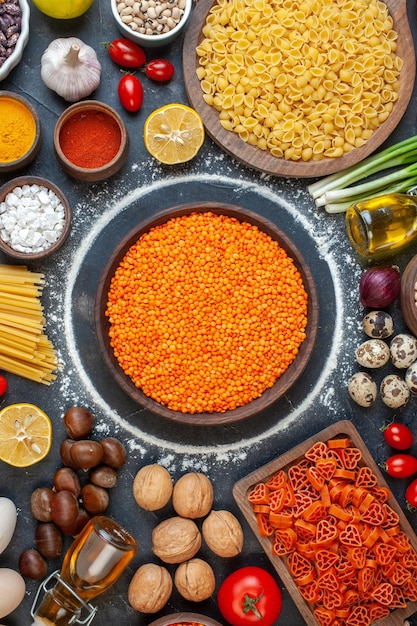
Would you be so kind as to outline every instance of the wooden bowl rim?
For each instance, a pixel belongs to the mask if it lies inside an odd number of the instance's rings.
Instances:
[[[10,246],[0,237],[0,250],[12,258],[28,262],[35,261],[49,257],[60,248],[68,237],[71,227],[72,211],[67,198],[60,188],[51,181],[45,178],[36,176],[21,176],[12,179],[3,184],[0,188],[0,202],[2,202],[6,195],[16,187],[21,186],[26,184],[30,185],[35,184],[49,188],[57,195],[63,205],[65,213],[65,221],[63,229],[59,238],[48,248],[43,251],[35,253],[28,253],[15,250]]]
[[[198,63],[196,48],[202,38],[202,30],[207,14],[212,6],[218,0],[200,0],[196,5],[185,36],[183,50],[183,69],[186,92],[191,105],[201,116],[207,133],[226,153],[249,167],[272,175],[293,178],[323,177],[356,164],[375,151],[387,140],[398,124],[405,113],[413,91],[416,71],[416,62],[413,39],[408,21],[406,0],[385,0],[398,36],[398,47],[397,54],[403,58],[404,64],[401,71],[399,97],[386,121],[379,127],[365,144],[338,158],[324,158],[319,161],[291,161],[273,156],[269,151],[264,151],[241,140],[236,133],[223,129],[218,118],[218,112],[204,101],[199,79],[196,74]]]
[[[33,118],[35,123],[35,138],[30,148],[16,160],[9,162],[0,162],[0,173],[7,173],[24,167],[33,161],[39,152],[41,143],[42,133],[42,128],[39,114],[31,102],[27,98],[20,94],[6,90],[0,90],[0,99],[6,98],[14,100],[20,103],[29,111]]]
[[[139,223],[117,244],[104,266],[99,279],[94,306],[94,323],[99,350],[105,363],[115,380],[125,393],[140,405],[161,416],[182,424],[199,425],[214,425],[238,422],[250,418],[269,407],[285,394],[302,374],[311,356],[315,343],[318,326],[318,299],[315,283],[311,272],[299,250],[287,235],[277,226],[262,216],[236,205],[214,202],[197,202],[178,205],[161,211]],[[197,212],[211,212],[235,217],[241,221],[246,221],[253,224],[279,242],[280,246],[290,255],[300,273],[308,296],[308,319],[305,339],[301,345],[297,357],[272,387],[264,391],[262,395],[243,406],[223,412],[188,414],[172,410],[145,395],[122,370],[117,361],[111,348],[108,335],[109,323],[104,313],[107,305],[107,297],[111,280],[120,262],[130,247],[138,240],[140,236],[155,226],[166,222],[171,218]]]
[[[203,626],[223,626],[213,618],[206,616],[202,614],[191,612],[178,612],[161,617],[151,622],[148,626],[168,626],[178,624],[183,624],[188,622],[192,622],[205,625]]]
[[[403,318],[407,326],[414,335],[417,336],[417,302],[415,299],[415,285],[417,278],[417,253],[409,261],[401,277],[401,284],[400,301]]]
[[[104,174],[113,169],[116,164],[122,166],[126,158],[129,141],[127,130],[124,122],[118,112],[112,107],[106,103],[95,100],[83,100],[83,101],[72,104],[60,115],[56,123],[53,136],[54,146],[59,160],[63,163],[65,167],[75,175],[82,177],[86,175]],[[115,156],[103,166],[96,168],[84,168],[77,165],[70,161],[63,152],[60,145],[60,134],[63,124],[74,115],[85,110],[94,110],[101,111],[114,119],[117,123],[121,133],[119,149]]]

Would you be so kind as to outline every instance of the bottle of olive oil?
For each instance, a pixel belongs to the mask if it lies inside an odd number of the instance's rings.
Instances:
[[[346,227],[349,240],[357,252],[365,257],[369,257],[387,254],[410,242],[413,238],[417,231],[417,197],[407,193],[393,193],[375,197],[352,204],[346,212]]]

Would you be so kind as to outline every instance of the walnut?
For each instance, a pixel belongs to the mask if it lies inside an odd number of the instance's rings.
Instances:
[[[163,508],[168,502],[172,494],[173,486],[172,480],[170,474],[167,469],[157,464],[150,464],[142,467],[137,473],[134,479],[133,486],[133,491],[134,497],[138,505],[147,510],[152,511]]]
[[[187,600],[194,602],[199,602],[208,599],[213,593],[215,589],[215,576],[212,567],[205,561],[199,558],[194,558],[179,565],[175,573],[174,582],[179,593]]]
[[[189,472],[178,479],[173,488],[173,506],[177,514],[181,516],[193,519],[204,517],[208,514],[212,506],[214,496],[212,483],[204,473]]]
[[[226,510],[221,510],[215,511],[213,510],[204,521],[202,525],[202,530],[203,536],[209,548],[217,555],[223,557],[231,557],[235,556],[241,552],[243,547],[243,531],[239,522],[233,514]]]
[[[172,592],[173,585],[171,576],[165,567],[152,563],[148,563],[141,566],[134,575],[129,585],[128,592],[128,599],[131,606],[136,610],[143,613],[156,613],[164,607],[168,600]]]
[[[166,563],[174,564],[183,562],[193,557],[200,548],[202,543],[201,534],[195,522],[190,519],[183,518],[179,516],[175,516],[167,519],[159,524],[153,529],[152,536],[152,550],[156,556]]]

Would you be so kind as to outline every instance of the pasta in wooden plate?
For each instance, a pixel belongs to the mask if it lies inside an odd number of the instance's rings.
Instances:
[[[232,134],[248,146],[248,154],[252,156],[254,148],[280,160],[310,165],[311,175],[316,175],[315,167],[321,160],[326,174],[328,161],[347,160],[351,152],[358,151],[358,160],[364,158],[368,141],[371,151],[388,136],[400,119],[411,94],[410,86],[404,82],[408,76],[414,78],[415,64],[399,35],[398,24],[389,11],[390,0],[386,4],[378,0],[313,0],[296,3],[291,0],[216,0],[200,19],[200,31],[196,39],[192,23],[189,37],[195,44],[196,66],[185,73],[187,87],[191,102],[201,114],[210,135],[213,117],[206,112],[214,111],[217,123],[227,134],[215,130],[214,139]],[[402,32],[408,25],[405,15],[401,20]],[[196,78],[189,78],[192,70]],[[336,169],[345,167],[344,161]]]

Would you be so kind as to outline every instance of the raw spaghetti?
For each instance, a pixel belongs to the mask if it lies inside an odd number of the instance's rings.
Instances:
[[[44,279],[43,274],[30,271],[25,266],[16,266],[0,265],[0,368],[11,373],[45,384],[50,384],[56,377],[54,372],[58,366],[58,360],[54,347],[44,332],[45,320],[40,298],[43,289]]]
[[[246,404],[258,397],[280,377],[294,360],[306,335],[308,297],[300,275],[292,260],[276,241],[253,225],[227,216],[204,212],[173,218],[144,234],[128,251],[116,270],[110,285],[106,313],[110,323],[109,336],[115,356],[124,372],[144,394],[173,410],[185,413],[224,412]]]

